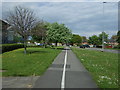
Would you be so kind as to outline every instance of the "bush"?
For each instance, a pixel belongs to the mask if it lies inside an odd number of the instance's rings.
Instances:
[[[23,48],[25,46],[22,44],[2,44],[2,53],[14,50],[19,48]]]
[[[115,49],[120,49],[120,45],[118,45],[113,48]]]

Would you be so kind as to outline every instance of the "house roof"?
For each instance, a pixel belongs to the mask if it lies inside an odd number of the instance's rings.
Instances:
[[[10,24],[7,23],[7,21],[3,20],[0,19],[0,23],[2,26],[2,30],[7,30],[8,27],[10,27]]]

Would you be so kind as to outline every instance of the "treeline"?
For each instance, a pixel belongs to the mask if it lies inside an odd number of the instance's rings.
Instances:
[[[104,33],[101,34],[100,33],[99,37],[95,35],[91,36],[87,41],[86,37],[82,37],[78,35],[74,34],[72,34],[71,30],[64,24],[60,24],[56,22],[54,23],[50,23],[42,21],[44,20],[39,20],[38,17],[35,16],[34,11],[31,11],[30,9],[19,6],[17,7],[15,7],[13,11],[10,11],[7,15],[6,21],[11,25],[13,30],[22,37],[22,41],[24,42],[24,48],[25,48],[24,52],[26,53],[26,48],[28,40],[28,37],[32,37],[32,40],[35,41],[41,42],[45,45],[52,43],[56,43],[56,47],[58,42],[64,44],[69,44],[73,45],[74,43],[78,45],[85,41],[89,42],[90,44],[99,45],[102,43],[102,38],[103,34],[104,34],[104,40],[107,41],[108,39],[108,34]],[[120,42],[119,38],[118,36],[118,40],[116,41]],[[118,35],[119,36],[119,32]],[[18,40],[20,40],[19,38]]]

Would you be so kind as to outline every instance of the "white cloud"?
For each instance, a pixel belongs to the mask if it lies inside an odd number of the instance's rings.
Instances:
[[[116,34],[117,30],[117,21],[118,13],[117,3],[110,2],[105,4],[105,9],[104,20],[103,17],[103,3],[97,2],[89,2],[91,3],[81,2],[77,3],[73,2],[64,2],[58,3],[53,2],[45,3],[44,2],[38,3],[33,2],[33,3],[24,2],[18,3],[20,2],[14,2],[12,3],[3,3],[3,15],[5,15],[5,11],[6,13],[9,9],[13,9],[14,6],[19,5],[20,5],[33,9],[38,17],[42,18],[47,21],[50,22],[55,22],[64,23],[75,33],[79,34],[83,36],[90,36],[94,34],[98,34],[103,31],[103,29],[110,34],[110,36],[114,34]],[[105,25],[104,28],[103,27],[103,25]]]
[[[118,2],[120,0],[20,0],[19,2]],[[1,0],[4,2],[17,2],[19,1],[17,0]]]

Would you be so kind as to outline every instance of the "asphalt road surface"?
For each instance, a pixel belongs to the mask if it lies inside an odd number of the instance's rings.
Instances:
[[[34,88],[97,88],[97,86],[95,82],[93,80],[89,72],[88,72],[77,58],[73,52],[67,47],[67,48],[60,53],[56,58],[52,64],[45,73],[41,76],[39,78],[35,83],[33,87]]]
[[[104,52],[108,52],[115,53],[120,53],[120,50],[114,50],[108,49],[104,49]],[[101,51],[103,50],[99,48],[85,48],[88,49]]]

